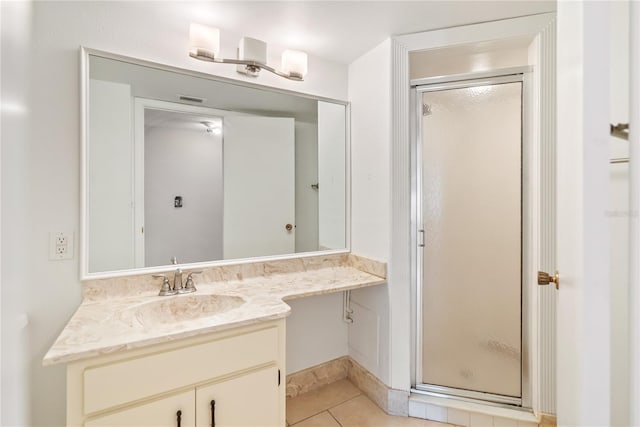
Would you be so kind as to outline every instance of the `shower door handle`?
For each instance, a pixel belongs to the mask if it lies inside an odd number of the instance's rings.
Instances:
[[[560,278],[559,273],[560,272],[556,271],[554,276],[551,276],[549,273],[538,271],[538,285],[549,285],[550,283],[554,283],[557,290],[558,289],[559,289]]]
[[[418,247],[425,247],[425,230],[423,229],[419,229],[418,232]]]

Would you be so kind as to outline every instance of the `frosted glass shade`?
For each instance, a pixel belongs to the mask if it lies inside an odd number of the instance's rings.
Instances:
[[[263,64],[267,64],[267,44],[261,40],[248,37],[243,37],[240,41],[238,49],[238,60],[254,61]]]
[[[210,27],[200,24],[192,23],[190,26],[190,34],[189,55],[197,57],[203,57],[214,58],[218,56],[220,47],[220,32],[218,28]]]
[[[308,70],[307,59],[307,55],[305,52],[293,50],[285,50],[282,54],[282,72],[287,75],[302,78],[306,75]]]

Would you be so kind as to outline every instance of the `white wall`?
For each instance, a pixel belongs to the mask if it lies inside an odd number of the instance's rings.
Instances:
[[[193,128],[160,126],[145,126],[144,157],[145,184],[144,188],[145,222],[145,266],[167,265],[171,263],[171,258],[175,256],[179,263],[198,262],[223,259],[223,179],[222,136],[207,132],[204,126]],[[182,208],[173,207],[175,196],[182,197]],[[186,115],[175,112],[178,117]],[[189,119],[185,117],[183,123],[187,123]],[[145,116],[150,112],[146,109]]]
[[[410,79],[422,78],[455,74],[478,72],[525,65],[528,65],[527,48],[530,42],[530,37],[503,40],[497,40],[489,42],[474,43],[431,50],[410,52]]]
[[[1,30],[1,97],[1,160],[2,228],[1,316],[1,365],[2,381],[1,400],[2,404],[0,424],[4,426],[26,425],[29,412],[29,397],[32,386],[29,381],[30,347],[29,331],[25,326],[28,297],[26,282],[29,275],[29,245],[20,243],[30,238],[30,213],[29,190],[32,172],[29,160],[30,154],[24,143],[29,139],[33,115],[29,105],[30,86],[29,77],[30,56],[28,52],[31,35],[32,4],[27,2],[0,2]],[[40,243],[46,247],[46,239]]]
[[[389,249],[389,197],[390,107],[390,40],[386,40],[379,45],[349,65],[349,98],[351,106],[352,204],[352,251],[357,254],[384,261],[388,259]]]
[[[89,271],[100,272],[133,268],[135,264],[134,251],[133,198],[133,171],[131,87],[126,84],[90,79],[89,113],[89,138],[91,146],[87,153],[88,157],[88,212],[90,212],[88,226],[91,237],[88,242],[88,251]],[[117,174],[112,173],[117,170]]]
[[[345,241],[346,229],[345,225],[346,213],[346,152],[345,147],[346,139],[346,122],[345,109],[343,105],[319,101],[318,106],[318,181],[321,185],[318,191],[319,195],[318,210],[318,221],[319,235],[318,244],[321,249],[340,249],[345,247]]]
[[[6,101],[4,91],[14,91],[16,101],[28,114],[16,114],[11,136],[2,135],[3,284],[2,425],[62,425],[65,421],[65,366],[41,367],[42,358],[80,302],[79,266],[77,252],[71,261],[49,262],[48,257],[48,232],[59,230],[79,230],[80,198],[80,142],[79,49],[81,45],[203,71],[219,70],[229,77],[243,79],[232,67],[198,62],[186,56],[189,23],[201,19],[201,4],[182,2],[123,2],[116,5],[110,2],[36,2],[29,4],[2,2],[2,74],[3,106]],[[294,82],[264,73],[255,82],[346,100],[347,70],[345,66],[309,57],[310,72],[304,83]],[[308,324],[309,335],[324,329],[324,311],[321,316],[299,319]],[[22,331],[10,329],[22,312],[29,315],[30,325]],[[238,39],[226,32],[223,49],[234,50]],[[5,39],[5,23],[15,36]],[[30,72],[28,58],[38,58]]]
[[[287,318],[286,333],[287,346],[286,351],[286,369],[288,374],[299,371],[348,354],[347,337],[348,339],[347,325],[342,319],[342,293],[336,293],[286,301],[292,308],[291,315]]]
[[[390,220],[390,86],[391,82],[390,67],[390,40],[388,39],[349,65],[349,99],[351,104],[352,208],[351,250],[356,254],[384,261],[389,259],[390,238],[389,234]],[[354,323],[349,327],[349,354],[385,383],[389,384],[389,355],[390,335],[388,291],[393,284],[354,291],[352,293]],[[409,310],[409,300],[405,309]]]

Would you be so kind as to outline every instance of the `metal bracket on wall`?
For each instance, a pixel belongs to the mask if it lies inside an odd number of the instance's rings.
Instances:
[[[611,124],[610,125],[610,134],[613,136],[623,139],[628,140],[629,136],[629,124],[627,123],[619,123],[615,125]]]

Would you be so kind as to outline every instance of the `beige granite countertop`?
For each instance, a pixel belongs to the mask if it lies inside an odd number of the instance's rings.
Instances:
[[[343,291],[386,283],[386,264],[350,254],[343,254],[208,268],[196,279],[197,293],[157,297],[160,282],[149,275],[140,275],[83,282],[84,300],[43,359],[43,365],[66,363],[124,350],[138,348],[288,316],[291,308],[283,301],[291,299]],[[218,308],[218,313],[208,314]]]

